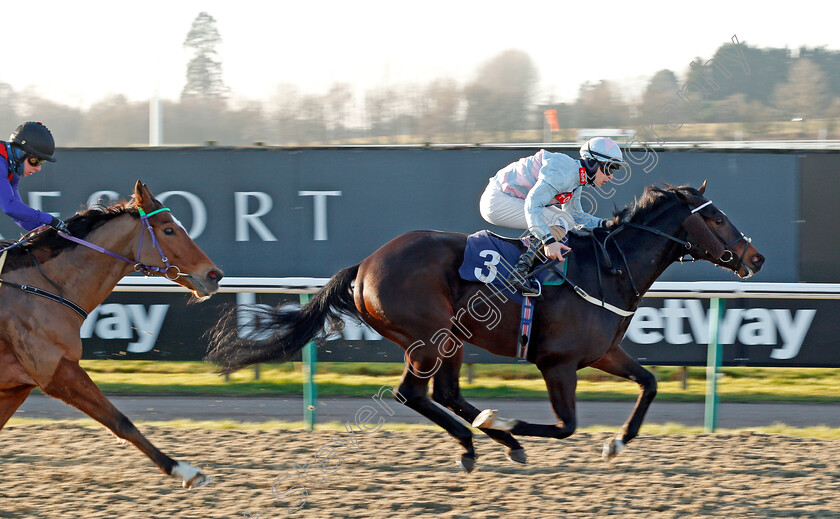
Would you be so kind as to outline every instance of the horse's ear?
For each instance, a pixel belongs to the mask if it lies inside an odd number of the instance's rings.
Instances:
[[[135,184],[134,189],[134,199],[137,205],[140,206],[140,201],[142,197],[142,182],[138,179]]]
[[[142,208],[148,211],[153,202],[154,198],[146,185],[139,180],[138,179],[135,185],[134,199],[136,204],[138,208]]]
[[[702,195],[704,195],[706,187],[707,181],[707,179],[705,179],[702,185],[698,188],[698,192]]]

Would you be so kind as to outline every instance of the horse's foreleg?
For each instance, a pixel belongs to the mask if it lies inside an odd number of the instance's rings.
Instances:
[[[78,409],[105,426],[117,436],[131,443],[150,458],[165,474],[182,478],[184,487],[199,487],[209,482],[211,478],[201,473],[197,468],[182,462],[177,462],[160,451],[145,438],[126,416],[113,406],[77,362],[62,358],[49,384],[42,388],[46,394],[59,399]]]
[[[30,392],[35,386],[22,386],[5,390],[0,390],[0,431],[9,419],[28,396]]]
[[[443,428],[461,444],[464,450],[459,463],[465,471],[470,472],[474,469],[476,460],[472,434],[470,430],[456,420],[428,397],[427,391],[429,379],[419,377],[406,368],[397,392],[404,399],[403,403]],[[427,367],[424,363],[419,363],[419,373],[430,373],[434,366],[431,362]],[[414,368],[418,368],[418,364],[414,364]]]
[[[446,407],[470,424],[479,416],[480,411],[464,399],[460,391],[459,378],[462,352],[460,349],[457,355],[444,359],[443,366],[435,373],[432,396],[435,401]],[[495,429],[481,429],[485,434],[495,441],[508,447],[507,457],[511,460],[523,464],[527,462],[527,456],[521,445],[509,432]]]
[[[642,366],[617,345],[608,351],[606,355],[590,366],[608,373],[637,382],[642,390],[636,402],[633,412],[622,428],[620,437],[607,441],[604,447],[603,456],[608,459],[615,457],[624,447],[628,443],[637,436],[646,413],[657,392],[657,383],[653,374]]]

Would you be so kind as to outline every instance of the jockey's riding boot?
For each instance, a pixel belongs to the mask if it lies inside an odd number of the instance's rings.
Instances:
[[[539,294],[540,288],[533,279],[525,279],[533,267],[541,243],[537,240],[532,239],[526,251],[522,254],[510,273],[505,282],[525,295],[531,296],[535,296]]]

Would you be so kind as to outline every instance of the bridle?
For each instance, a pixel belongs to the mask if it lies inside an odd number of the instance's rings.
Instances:
[[[604,298],[604,286],[601,272],[599,254],[604,258],[605,267],[613,274],[622,275],[624,271],[614,267],[606,249],[607,242],[612,239],[626,269],[627,275],[636,297],[640,297],[640,293],[630,272],[630,268],[622,249],[614,239],[619,233],[628,228],[634,228],[655,234],[682,245],[686,251],[680,254],[679,261],[683,262],[683,256],[689,251],[704,249],[706,253],[725,264],[730,264],[736,257],[730,247],[744,239],[748,245],[752,241],[742,233],[740,237],[726,244],[720,236],[709,227],[698,213],[702,209],[712,204],[711,200],[691,209],[690,213],[681,222],[690,239],[693,235],[698,244],[677,237],[650,226],[628,222],[622,223],[615,229],[593,229],[591,234],[595,259],[598,266],[596,270],[601,298],[593,297],[569,279],[557,266],[558,260],[552,259],[531,272],[527,277],[534,277],[541,271],[547,268],[553,268],[557,276],[568,283],[577,294],[587,302],[606,309],[624,318],[631,317],[635,311],[624,310],[606,302]],[[651,222],[681,201],[677,200],[672,203],[664,205],[646,219]],[[733,269],[737,269],[742,266],[752,275],[752,270],[744,264],[742,260],[748,248],[745,244],[744,251],[737,258],[737,262]],[[605,230],[608,234],[601,243],[594,234],[599,230]],[[727,260],[723,259],[727,252],[729,255]]]
[[[712,204],[712,200],[709,200],[691,210],[691,214],[683,221],[682,225],[688,232],[690,236],[694,235],[698,240],[698,246],[702,246],[709,255],[725,264],[730,264],[737,259],[734,264],[734,268],[744,267],[748,271],[752,270],[743,262],[743,258],[747,250],[747,245],[751,243],[751,239],[741,232],[739,237],[727,243],[722,239],[718,233],[709,227],[698,213],[701,209]],[[732,250],[732,246],[743,240],[746,242],[741,254],[736,257],[735,253]],[[724,245],[719,255],[716,251],[719,243]],[[718,209],[721,213],[726,214]]]
[[[169,208],[161,208],[147,214],[142,208],[138,208],[142,227],[135,262],[123,256],[108,250],[100,246],[87,241],[59,231],[58,234],[64,238],[89,248],[98,252],[103,253],[133,265],[135,271],[142,272],[147,276],[152,272],[157,272],[170,280],[174,280],[183,275],[178,267],[170,264],[168,259],[163,252],[159,242],[156,238],[153,228],[149,222],[149,217],[162,212],[171,212]],[[140,261],[145,231],[147,229],[151,237],[152,244],[158,251],[165,268],[143,264]]]
[[[629,222],[621,223],[617,228],[610,230],[603,242],[599,242],[593,234],[593,244],[597,244],[604,259],[606,268],[613,274],[623,274],[622,270],[614,267],[607,251],[607,243],[612,239],[615,247],[621,257],[633,290],[637,297],[640,295],[632,276],[623,251],[615,239],[618,234],[627,228],[633,228],[649,232],[680,244],[685,248],[685,252],[681,254],[678,260],[682,263],[697,261],[696,257],[689,260],[684,260],[684,255],[690,251],[701,249],[710,256],[735,270],[742,267],[751,274],[753,270],[743,263],[743,259],[751,239],[740,233],[740,237],[727,243],[711,228],[706,224],[699,211],[713,203],[710,199],[706,202],[691,209],[689,215],[680,223],[686,231],[689,239],[693,237],[696,241],[696,245],[689,240],[684,240],[653,227]],[[652,221],[681,202],[677,200],[670,204],[665,205],[648,218],[648,222]],[[743,239],[746,243],[740,255],[736,256],[731,248]],[[596,260],[599,253],[596,248]],[[601,280],[599,271],[599,285]]]
[[[90,242],[59,231],[57,232],[59,236],[91,249],[105,254],[133,265],[135,271],[141,271],[147,276],[153,271],[161,274],[168,279],[174,280],[183,275],[178,267],[170,264],[154,234],[154,230],[149,221],[149,217],[162,212],[171,212],[169,208],[161,208],[147,214],[142,208],[138,208],[142,226],[141,230],[140,239],[135,262],[129,259]],[[64,297],[61,287],[48,277],[41,268],[34,256],[27,249],[26,251],[43,277],[58,290],[58,295],[30,285],[22,285],[0,279],[0,285],[7,285],[20,290],[49,299],[67,306],[83,318],[86,319],[88,315],[84,309],[72,301]],[[140,260],[145,230],[148,230],[153,244],[158,251],[165,268],[143,264]],[[41,233],[37,232],[28,235],[11,246],[6,248],[2,252],[25,243]]]

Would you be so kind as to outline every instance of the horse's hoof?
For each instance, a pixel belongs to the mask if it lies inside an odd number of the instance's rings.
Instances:
[[[492,428],[495,421],[497,410],[491,409],[486,409],[481,412],[474,420],[471,425],[476,428]]]
[[[481,412],[475,419],[472,424],[473,427],[481,429],[491,429],[509,432],[519,421],[515,419],[508,419],[498,416],[497,410],[492,409],[488,409]]]
[[[474,469],[476,465],[476,458],[472,457],[462,456],[456,463],[462,470],[470,474]]]
[[[527,455],[523,447],[518,449],[508,449],[507,455],[507,459],[514,462],[522,464],[527,464]]]
[[[191,490],[199,488],[206,485],[212,481],[212,476],[205,475],[201,473],[199,473],[188,481],[183,481],[183,487],[188,488]]]
[[[182,462],[177,462],[175,466],[172,467],[171,476],[182,478],[182,486],[185,488],[198,488],[207,484],[212,480],[212,477],[201,473],[198,468]]]
[[[602,453],[602,458],[605,460],[609,460],[613,458],[619,454],[625,447],[625,443],[619,438],[614,438],[605,442]]]

